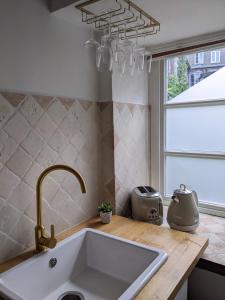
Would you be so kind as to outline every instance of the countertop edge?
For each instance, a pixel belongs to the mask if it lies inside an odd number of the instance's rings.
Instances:
[[[160,247],[160,238],[162,243],[162,247],[166,252],[168,249],[168,255],[170,259],[170,263],[166,262],[153,277],[151,280],[155,282],[157,288],[160,280],[164,279],[165,270],[171,267],[171,263],[176,256],[176,252],[181,253],[180,247],[185,247],[186,254],[184,263],[178,270],[178,277],[171,282],[172,278],[168,275],[165,279],[165,283],[170,290],[164,295],[159,296],[159,298],[155,298],[157,295],[153,284],[147,283],[136,297],[139,300],[148,299],[152,297],[159,300],[173,300],[177,293],[192,271],[208,245],[208,239],[203,237],[193,235],[146,223],[132,220],[119,216],[113,216],[113,220],[111,224],[104,225],[100,223],[99,218],[92,218],[57,235],[57,240],[60,241],[70,236],[83,228],[93,228],[116,235],[145,244],[152,246],[151,243],[155,246],[157,243],[156,239],[159,238],[158,243],[158,247]],[[30,258],[35,254],[34,250],[30,250],[0,265],[0,273],[6,271],[24,261]],[[171,245],[171,250],[166,240],[164,240],[167,236]],[[138,228],[136,233],[134,232],[136,228]],[[152,243],[152,238],[156,240]],[[164,266],[166,266],[164,270],[162,270]],[[170,276],[174,275],[172,272]],[[161,236],[159,233],[161,230]]]

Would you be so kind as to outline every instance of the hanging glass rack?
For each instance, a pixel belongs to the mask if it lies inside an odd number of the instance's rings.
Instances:
[[[82,22],[89,24],[93,24],[96,30],[103,30],[107,28],[110,21],[111,27],[111,34],[112,36],[120,34],[120,39],[128,38],[129,39],[140,37],[145,37],[151,35],[157,34],[160,30],[160,23],[154,18],[130,0],[86,0],[81,3],[76,5],[75,8],[81,11],[82,17]],[[126,23],[126,38],[124,35],[124,31],[120,29],[120,25]]]

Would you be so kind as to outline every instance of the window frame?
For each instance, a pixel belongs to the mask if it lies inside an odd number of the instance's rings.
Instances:
[[[196,53],[195,54],[195,62],[194,60],[195,64],[196,65],[200,65],[204,63],[204,52],[198,52]]]
[[[212,50],[210,56],[211,56],[210,61],[212,63],[220,63],[221,61],[221,51],[219,50]],[[218,55],[218,61],[217,58],[217,53]],[[213,59],[213,54],[214,56],[215,59]]]
[[[219,99],[216,101],[205,100],[207,101],[198,101],[182,103],[167,103],[167,86],[166,69],[167,59],[172,57],[166,57],[166,58],[153,62],[153,66],[150,81],[150,98],[152,115],[151,113],[151,184],[160,191],[165,205],[169,205],[172,196],[165,196],[165,163],[166,155],[171,154],[174,156],[193,157],[201,157],[225,159],[225,154],[217,153],[197,152],[166,151],[165,146],[165,120],[166,108],[187,107],[191,107],[225,105],[225,99]],[[199,200],[199,211],[205,213],[222,217],[225,217],[225,205],[220,205]],[[154,89],[154,95],[153,92],[153,87]]]

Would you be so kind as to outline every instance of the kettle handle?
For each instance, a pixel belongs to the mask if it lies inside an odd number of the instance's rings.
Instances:
[[[173,199],[171,200],[178,204],[181,202],[179,200],[174,194],[171,199]]]
[[[193,193],[194,199],[196,203],[197,207],[198,205],[198,197],[196,191],[192,191]]]

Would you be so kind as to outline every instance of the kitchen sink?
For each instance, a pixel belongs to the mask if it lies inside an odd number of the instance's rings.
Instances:
[[[101,300],[105,299],[112,300],[116,299],[123,300],[133,299],[137,294],[167,259],[167,254],[162,250],[150,247],[93,229],[85,228],[59,243],[54,249],[46,251],[36,255],[6,272],[0,274],[0,290],[2,294],[13,300]]]

